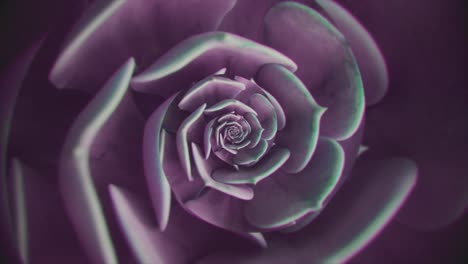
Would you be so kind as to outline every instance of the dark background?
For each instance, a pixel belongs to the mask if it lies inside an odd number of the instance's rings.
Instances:
[[[382,102],[368,109],[365,143],[374,148],[379,155],[403,155],[413,158],[420,167],[420,175],[417,187],[408,202],[396,218],[369,246],[353,259],[350,263],[468,263],[468,215],[463,212],[468,200],[468,93],[468,22],[467,1],[419,0],[395,0],[391,1],[361,0],[345,0],[340,2],[358,18],[372,34],[381,48],[389,68],[390,78],[390,90]],[[48,32],[55,40],[46,48],[56,49],[87,1],[41,0],[3,0],[0,5],[0,71],[31,43]]]

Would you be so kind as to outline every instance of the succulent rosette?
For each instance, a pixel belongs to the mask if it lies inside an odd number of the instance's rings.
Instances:
[[[191,1],[136,0],[132,1],[98,1],[86,7],[47,69],[47,84],[56,88],[56,110],[68,106],[72,109],[56,115],[58,124],[50,126],[44,140],[53,150],[43,150],[44,159],[28,158],[38,154],[22,143],[11,143],[18,151],[7,152],[10,122],[19,88],[34,57],[44,48],[48,35],[25,53],[11,69],[6,83],[12,87],[5,102],[5,132],[2,161],[5,196],[2,200],[4,226],[13,239],[18,260],[28,263],[89,263],[193,263],[238,263],[337,263],[347,261],[372,240],[397,212],[415,185],[417,170],[415,163],[406,158],[366,159],[363,144],[365,107],[380,102],[388,87],[388,75],[384,59],[372,37],[350,13],[334,1],[249,1],[221,0]],[[57,230],[46,239],[40,229],[46,222],[40,219],[41,212],[57,212],[53,222]],[[346,183],[358,180],[358,197],[355,189],[346,190]],[[256,256],[247,261],[243,254]],[[54,175],[43,181],[44,174]],[[58,246],[66,253],[56,253]]]

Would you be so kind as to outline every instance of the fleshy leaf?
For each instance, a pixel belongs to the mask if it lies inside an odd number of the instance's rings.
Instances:
[[[318,143],[316,151],[312,159],[305,169],[294,175],[284,173],[282,170],[275,172],[272,176],[257,184],[255,191],[255,197],[245,205],[245,215],[247,220],[253,225],[263,229],[274,229],[294,225],[296,221],[309,214],[321,210],[330,194],[334,189],[342,173],[345,157],[342,149],[339,144],[332,140],[321,138]]]
[[[134,60],[130,59],[114,74],[76,120],[72,127],[63,147],[60,165],[60,186],[66,207],[83,245],[93,260],[103,263],[113,263],[117,262],[115,251],[104,216],[103,211],[90,170],[90,150],[94,139],[100,130],[118,106],[125,95],[135,66]]]
[[[222,68],[214,73],[214,75],[224,75],[226,73],[227,69],[225,67],[223,68]]]
[[[256,93],[251,96],[249,100],[249,104],[258,114],[258,118],[261,125],[264,130],[262,134],[262,138],[267,140],[271,140],[276,134],[277,130],[277,121],[276,113],[274,108],[267,98],[260,94]]]
[[[230,79],[222,77],[213,77],[211,76],[197,83],[191,88],[185,94],[178,104],[179,108],[188,111],[193,111],[203,104],[205,103],[209,106],[215,103],[226,99],[230,99],[235,97],[239,93],[245,89],[245,87],[242,83],[234,81]]]
[[[175,95],[167,100],[155,110],[148,120],[144,129],[143,148],[143,153],[144,169],[148,187],[152,202],[159,225],[160,230],[163,231],[166,227],[168,222],[171,202],[171,190],[162,164],[163,156],[162,147],[165,143],[165,137],[162,128],[166,113],[170,105],[174,102]]]
[[[235,76],[234,79],[244,84],[246,89],[240,93],[236,98],[237,99],[243,102],[249,102],[252,96],[256,94],[266,97],[269,104],[271,104],[274,109],[277,120],[276,119],[277,125],[277,129],[281,130],[284,128],[286,120],[284,112],[282,108],[276,99],[264,89],[257,84],[256,84],[254,79],[252,78],[249,80],[239,76]],[[254,105],[250,105],[254,108]]]
[[[79,70],[77,69],[71,70],[66,68],[71,68],[76,67],[76,61],[74,64],[72,60],[82,58],[85,56],[76,56],[76,53],[83,52],[82,50],[86,42],[91,42],[93,41],[92,37],[100,27],[105,25],[107,20],[118,13],[119,9],[122,9],[125,4],[126,0],[118,0],[114,1],[96,1],[94,5],[90,7],[77,24],[76,24],[72,34],[69,38],[68,42],[58,58],[50,74],[50,79],[57,87],[62,88],[66,87],[67,84],[70,85],[70,79],[74,79],[69,75],[74,71],[78,74],[83,71],[83,68],[89,70],[86,66]],[[121,63],[127,58],[123,57],[121,61],[115,64]]]
[[[57,87],[86,89],[95,92],[110,74],[130,56],[134,57],[139,67],[146,67],[170,48],[186,38],[195,34],[216,30],[219,24],[225,15],[235,4],[236,0],[209,0],[201,2],[197,0],[175,0],[168,2],[164,0],[100,0],[95,1],[76,24],[57,60],[50,74],[50,79]],[[173,27],[176,17],[177,27]],[[207,14],[206,10],[211,10]]]
[[[263,248],[267,248],[268,246],[267,242],[265,238],[262,233],[258,232],[250,232],[246,233],[240,233],[243,234],[248,238],[252,240],[257,244]]]
[[[382,54],[375,41],[370,34],[359,22],[356,18],[336,2],[328,0],[315,0],[325,11],[331,18],[338,29],[347,39],[359,66],[362,78],[366,101],[366,105],[371,105],[376,103],[382,99],[387,92],[389,80],[387,67]]]
[[[234,163],[238,165],[244,165],[248,166],[252,165],[260,160],[265,155],[269,145],[264,139],[261,139],[258,145],[253,148],[245,148],[239,151],[233,158]]]
[[[268,177],[278,170],[282,165],[286,162],[290,155],[290,151],[284,148],[274,147],[253,167],[241,167],[237,170],[227,169],[223,168],[213,171],[213,178],[218,181],[228,184],[256,184],[260,181]]]
[[[250,140],[246,140],[238,144],[231,144],[225,143],[226,147],[234,150],[239,150],[244,148],[250,144],[251,143]]]
[[[234,155],[238,154],[236,153],[238,152],[234,149],[232,149],[226,146],[225,144],[225,140],[223,136],[221,136],[220,139],[220,147],[225,150]]]
[[[244,232],[246,229],[242,209],[242,205],[243,201],[212,189],[209,189],[200,196],[195,199],[186,202],[184,206],[188,211],[207,222],[218,227],[237,232]]]
[[[176,146],[176,135],[173,134],[164,130],[160,133],[163,135],[164,139],[161,143],[162,162],[164,171],[168,180],[170,186],[173,191],[174,197],[180,204],[188,200],[190,200],[197,196],[203,188],[204,184],[200,177],[194,177],[193,181],[189,181],[186,174],[182,168],[178,153]]]
[[[236,185],[230,185],[215,181],[211,177],[212,172],[216,169],[215,164],[211,159],[205,160],[199,147],[194,143],[191,144],[192,149],[193,157],[197,170],[206,187],[210,187],[226,194],[243,200],[248,200],[252,199],[253,195],[253,191],[250,187],[246,186]]]
[[[255,79],[258,84],[266,88],[279,103],[285,111],[287,125],[282,131],[278,133],[275,142],[280,146],[293,150],[290,158],[283,167],[288,173],[295,173],[299,172],[309,163],[316,146],[319,134],[319,123],[326,109],[317,104],[311,94],[300,80],[292,73],[280,65],[271,64],[263,67],[259,70]]]
[[[278,130],[282,130],[286,125],[286,117],[284,111],[282,107],[279,103],[267,90],[263,89],[262,89],[265,94],[274,108],[276,113],[277,119],[277,128]]]
[[[222,101],[221,101],[214,105],[209,107],[205,109],[205,114],[210,115],[218,116],[224,114],[235,112],[238,114],[242,115],[246,113],[252,113],[256,115],[257,115],[256,111],[249,106],[235,99],[227,99]]]
[[[235,114],[230,113],[225,115],[224,115],[218,118],[218,121],[219,123],[226,122],[239,121],[241,117],[240,116]]]
[[[320,211],[316,211],[314,212],[310,212],[295,221],[294,225],[292,225],[286,228],[280,230],[280,232],[286,234],[295,232],[299,231],[305,227],[309,224],[319,216],[321,212]]]
[[[181,162],[181,164],[189,180],[192,181],[193,179],[191,168],[189,144],[188,136],[189,132],[194,124],[202,118],[203,113],[205,110],[207,105],[205,103],[192,113],[188,118],[184,120],[177,132],[177,148]]]
[[[302,4],[291,2],[283,2],[272,7],[265,18],[265,26],[264,37],[265,43],[291,57],[299,66],[296,76],[301,80],[320,105],[328,108],[321,121],[321,135],[339,140],[345,140],[356,132],[362,120],[365,104],[361,75],[357,64],[348,43],[343,35],[328,21],[316,11]],[[256,82],[270,91],[269,87]],[[273,94],[276,99],[281,99]]]
[[[7,178],[7,151],[13,113],[18,95],[22,87],[26,75],[38,51],[42,44],[42,39],[37,41],[26,50],[17,58],[15,63],[7,66],[6,70],[0,74],[0,89],[1,93],[0,100],[0,181],[0,216],[0,227],[2,232],[5,236],[12,237],[8,234],[12,231],[10,211],[8,203]]]
[[[167,229],[163,232],[158,231],[156,224],[148,213],[149,209],[143,198],[138,192],[134,192],[115,185],[110,185],[108,189],[110,193],[110,201],[114,208],[116,221],[120,226],[123,236],[127,243],[129,248],[135,254],[135,259],[128,258],[124,263],[165,264],[184,264],[192,262],[200,256],[205,255],[209,252],[214,252],[227,245],[236,247],[241,243],[245,243],[245,241],[238,239],[235,235],[214,226],[204,221],[201,221],[192,215],[178,204],[174,203],[171,212],[171,220],[168,225]],[[219,241],[224,241],[220,245]]]
[[[238,0],[236,4],[232,10],[228,13],[223,20],[220,26],[220,30],[230,32],[244,36],[247,38],[257,41],[260,41],[262,36],[263,19],[269,9],[276,3],[280,2],[282,0],[268,0],[258,1],[242,0]]]
[[[208,159],[210,155],[212,148],[211,144],[211,140],[213,133],[213,126],[216,121],[215,117],[214,119],[210,120],[207,124],[204,131],[204,141],[203,139],[204,145],[205,159]]]
[[[258,120],[257,116],[252,113],[246,113],[244,116],[245,119],[249,124],[251,128],[251,132],[247,138],[251,141],[249,148],[255,148],[259,143],[262,138],[262,134],[264,130],[261,125],[259,120]]]
[[[15,219],[16,225],[15,232],[17,244],[18,251],[20,258],[23,263],[29,263],[30,258],[30,254],[29,249],[30,245],[28,235],[28,224],[27,195],[24,176],[24,170],[23,165],[19,161],[14,159],[11,165],[11,178],[13,182],[14,205]]]
[[[285,241],[283,236],[270,239],[269,247],[258,254],[241,254],[237,251],[232,250],[229,254],[218,252],[201,260],[196,264],[213,264],[222,262],[228,264],[242,263],[247,264],[258,264],[269,263],[273,264],[292,263],[346,263],[355,255],[369,244],[385,227],[391,220],[409,196],[415,185],[417,177],[417,168],[413,162],[404,158],[395,158],[381,161],[360,159],[352,176],[353,180],[344,185],[315,222],[301,231],[288,235],[288,240]]]
[[[132,81],[132,85],[136,90],[153,93],[157,93],[162,95],[174,92],[166,86],[155,85],[154,82],[177,73],[182,74],[186,79],[195,80],[203,78],[222,67],[229,66],[229,70],[234,75],[244,76],[248,78],[253,77],[258,68],[267,63],[276,63],[281,64],[291,70],[296,70],[296,66],[294,62],[282,54],[268,47],[233,34],[222,32],[211,32],[190,37],[173,48],[142,73],[135,77]],[[204,65],[203,69],[199,69],[196,73],[193,72],[190,74],[181,70],[194,65]],[[184,85],[179,84],[174,87],[183,87]]]
[[[66,214],[59,191],[58,193],[56,182],[50,180],[57,175],[34,169],[19,159],[12,157],[10,165],[11,195],[11,199],[14,227],[11,231],[14,233],[14,245],[11,254],[15,254],[15,258],[7,258],[14,263],[41,263],[66,262],[72,257],[74,263],[85,263],[91,261],[86,256],[79,244],[76,235]],[[48,243],[43,243],[45,238]],[[60,252],[57,252],[57,248],[60,248]],[[5,250],[1,253],[8,253]]]
[[[369,147],[365,145],[361,145],[359,146],[358,155],[362,155],[363,154],[369,150]]]
[[[354,168],[351,184],[348,189],[343,191],[341,199],[348,197],[349,204],[336,202],[329,210],[330,215],[325,215],[325,220],[339,217],[347,221],[339,220],[330,221],[330,225],[326,228],[323,224],[316,228],[324,228],[322,235],[317,238],[317,245],[320,238],[333,245],[322,252],[323,258],[326,262],[345,262],[355,255],[372,241],[393,218],[410,194],[416,183],[418,170],[414,162],[405,158],[392,158],[384,160],[361,159]]]
[[[117,215],[117,219],[131,249],[133,253],[140,263],[152,263],[156,261],[164,263],[186,263],[186,257],[181,247],[178,247],[171,238],[165,236],[157,230],[155,226],[151,226],[149,221],[146,220],[141,212],[142,208],[138,208],[136,201],[128,193],[116,186],[110,184],[109,188],[110,196]]]
[[[216,127],[215,132],[215,138],[216,146],[218,149],[220,144],[221,144],[220,140],[221,136],[221,131],[225,126],[226,128],[227,122],[224,122],[222,123]]]

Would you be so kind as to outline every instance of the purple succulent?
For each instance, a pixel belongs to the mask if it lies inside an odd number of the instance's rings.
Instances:
[[[64,110],[37,122],[48,126],[44,142],[51,150],[31,146],[29,141],[15,141],[15,130],[27,138],[34,132],[13,117],[21,118],[20,88],[35,57],[50,53],[44,44],[50,36],[43,37],[9,67],[3,79],[2,104],[1,196],[2,228],[11,258],[21,263],[255,263],[346,263],[379,234],[403,205],[416,185],[419,169],[411,159],[393,155],[368,155],[363,140],[366,107],[375,105],[383,99],[389,84],[388,70],[381,51],[366,29],[341,5],[331,0],[302,1],[190,0],[117,0],[88,3],[58,52],[52,52],[51,62],[37,79],[47,77],[46,85],[54,86],[57,101],[43,95],[22,104],[46,100],[54,110]],[[56,214],[52,223],[45,221],[44,214]]]

